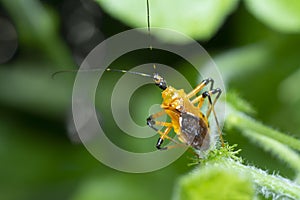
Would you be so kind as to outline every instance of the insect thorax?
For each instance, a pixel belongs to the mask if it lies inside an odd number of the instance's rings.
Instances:
[[[210,140],[208,132],[208,127],[204,120],[195,116],[195,115],[185,112],[187,113],[181,113],[179,120],[181,132],[180,136],[186,143],[188,145],[196,149],[200,150],[200,149],[204,150],[208,149]]]

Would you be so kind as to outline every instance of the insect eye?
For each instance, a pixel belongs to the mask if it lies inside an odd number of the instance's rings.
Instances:
[[[165,82],[161,82],[159,86],[159,87],[164,90],[168,87],[167,86]]]
[[[155,73],[154,76],[154,81],[157,86],[163,90],[165,90],[167,87],[167,83],[166,82],[159,74]]]

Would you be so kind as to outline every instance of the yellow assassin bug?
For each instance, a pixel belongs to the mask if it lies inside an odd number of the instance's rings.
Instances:
[[[163,141],[167,139],[179,144],[168,135],[173,128],[181,144],[191,147],[197,150],[205,149],[208,147],[210,138],[207,134],[210,134],[210,128],[208,119],[213,111],[213,113],[222,146],[224,146],[224,142],[222,137],[222,133],[214,107],[222,92],[221,88],[214,88],[214,80],[210,78],[204,79],[198,86],[188,93],[187,93],[182,89],[176,89],[172,86],[168,86],[164,78],[157,73],[151,75],[143,73],[116,69],[107,68],[106,71],[111,71],[134,74],[152,78],[154,82],[162,90],[162,98],[163,100],[161,104],[162,111],[151,115],[147,118],[146,122],[148,126],[156,131],[160,136],[156,144],[156,148],[160,150],[166,150],[175,146],[168,146],[162,147]],[[150,36],[150,29],[149,0],[147,0],[147,20],[149,36]],[[171,120],[169,123],[155,120],[163,115],[168,115]],[[205,115],[200,111],[206,98],[208,101],[208,108]],[[205,90],[201,95],[197,96],[207,85],[210,85],[209,90]],[[64,71],[55,72],[52,76],[53,77],[59,73],[69,71],[71,70]],[[164,130],[159,130],[156,126],[163,126]],[[92,70],[80,70],[83,71],[97,71],[98,69]],[[212,98],[215,94],[215,98],[212,102]],[[150,50],[152,49],[150,41]],[[155,70],[155,65],[153,65],[153,66]]]
[[[153,79],[155,84],[162,90],[162,100],[161,107],[163,110],[148,117],[146,121],[148,126],[156,131],[160,136],[156,144],[156,148],[160,150],[165,150],[173,146],[162,147],[163,139],[168,139],[177,142],[168,136],[169,132],[173,129],[179,139],[183,144],[198,150],[208,147],[210,138],[207,134],[211,133],[208,120],[210,116],[211,112],[213,112],[220,138],[222,146],[224,146],[224,142],[222,136],[222,134],[217,117],[215,112],[214,107],[222,92],[220,88],[213,88],[214,80],[210,78],[203,80],[198,86],[188,93],[187,93],[182,89],[176,89],[172,86],[168,86],[164,78],[157,73],[151,75],[143,73],[130,71],[107,68],[106,71],[112,71],[124,73],[129,73],[146,77],[149,77]],[[164,122],[154,120],[166,114],[171,118],[171,122]],[[208,100],[209,106],[205,115],[200,111],[206,98]],[[198,94],[210,83],[210,88],[201,93],[201,95],[195,96]],[[166,128],[162,131],[160,131],[156,126],[162,126]],[[59,71],[53,74],[53,78],[57,74],[66,71]],[[214,101],[212,101],[212,95],[216,95]],[[98,69],[93,70],[85,70],[88,71],[97,71]]]
[[[206,137],[210,131],[208,119],[212,111],[213,112],[219,133],[222,146],[224,146],[224,143],[218,120],[215,113],[214,106],[222,92],[220,88],[213,89],[214,80],[210,78],[204,80],[194,89],[190,92],[186,94],[183,89],[178,90],[171,86],[167,86],[166,82],[159,74],[154,74],[154,81],[162,90],[162,96],[163,100],[161,107],[163,110],[157,113],[153,114],[147,118],[147,125],[156,131],[160,136],[155,147],[160,150],[164,150],[170,147],[162,147],[162,144],[165,138],[172,140],[168,135],[172,128],[177,135],[178,138],[182,143],[198,150],[200,150],[203,145],[207,146],[209,143],[209,137]],[[210,105],[205,116],[200,110],[206,98],[207,98]],[[158,118],[166,113],[171,118],[171,122],[154,121]],[[210,88],[208,91],[204,91],[200,96],[196,96],[206,85],[210,84]],[[163,131],[158,130],[155,126],[165,126]],[[213,102],[211,96],[216,95],[215,99]]]

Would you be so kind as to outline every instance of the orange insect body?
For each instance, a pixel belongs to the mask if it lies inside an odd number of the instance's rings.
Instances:
[[[162,147],[161,146],[165,138],[172,140],[168,135],[168,134],[172,128],[180,141],[184,144],[192,147],[196,149],[207,149],[210,143],[208,118],[212,110],[214,113],[218,128],[219,128],[214,109],[214,104],[215,104],[222,91],[218,88],[213,90],[213,79],[205,79],[193,90],[190,93],[186,94],[182,88],[178,90],[173,87],[167,85],[164,79],[156,73],[153,77],[156,85],[163,89],[162,94],[163,101],[161,105],[162,111],[152,115],[147,120],[147,124],[161,135],[156,145],[157,149],[166,149],[172,146]],[[206,97],[209,101],[209,106],[205,117],[205,115],[200,110]],[[170,118],[172,122],[164,122],[153,120],[165,114],[167,114]],[[203,92],[200,96],[196,96],[205,86],[211,83],[211,90]],[[217,94],[216,99],[212,103],[211,96],[212,94]],[[158,130],[155,126],[163,126],[166,128],[162,131]],[[221,140],[223,146],[223,141],[221,137],[221,132],[219,131]]]
[[[168,86],[162,93],[163,103],[162,101],[161,107],[171,119],[172,128],[177,135],[180,141],[199,150],[203,143],[205,137],[209,132],[209,126],[207,118],[204,115],[190,100],[187,96],[183,89],[178,90],[170,86]],[[196,121],[200,123],[195,124],[191,124],[187,125],[182,123],[183,119],[183,115],[190,122],[194,122]],[[201,137],[197,137],[197,133],[201,130],[202,128]],[[194,130],[187,131],[187,126],[192,127],[190,128]],[[209,140],[209,137],[205,138]],[[185,113],[185,115],[182,114]],[[210,141],[205,141],[208,142]]]

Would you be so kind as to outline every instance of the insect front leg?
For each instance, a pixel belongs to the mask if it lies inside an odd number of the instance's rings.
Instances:
[[[177,145],[181,145],[178,142],[168,136],[168,135],[171,130],[173,126],[172,123],[167,122],[157,121],[154,119],[158,118],[163,115],[166,114],[164,110],[161,111],[152,115],[147,118],[147,125],[151,128],[155,130],[160,136],[156,144],[156,148],[160,150],[166,150],[177,146],[170,146],[162,147],[162,142],[163,144],[164,139],[167,139],[177,144]],[[166,127],[164,131],[160,131],[156,126],[161,126]]]
[[[172,124],[170,123],[165,122],[157,121],[155,119],[160,117],[165,114],[166,114],[164,110],[161,111],[152,115],[147,118],[147,124],[150,128],[154,129],[157,133],[161,135],[157,142],[156,147],[157,149],[162,150],[168,149],[166,147],[162,148],[161,146],[164,140],[164,138],[170,138],[167,135],[170,131],[172,127]],[[163,131],[165,132],[162,132],[157,128],[154,126],[163,126],[168,127]]]
[[[160,117],[165,114],[166,114],[164,110],[163,110],[159,112],[151,115],[147,118],[147,125],[151,128],[155,130],[157,132],[158,130],[155,126],[157,122],[156,123],[155,119]]]
[[[197,107],[200,109],[202,106],[204,102],[205,98],[208,98],[209,102],[209,107],[206,114],[207,118],[210,116],[211,112],[212,111],[214,107],[222,92],[220,88],[216,88],[218,89],[211,89],[213,90],[203,92],[202,94],[191,101],[192,104],[194,104],[198,103]],[[212,103],[211,99],[211,96],[215,94],[217,94],[217,95]]]
[[[214,89],[213,88],[214,80],[210,78],[206,78],[208,79],[205,79],[194,89],[189,93],[187,95],[188,98],[190,98],[194,96],[198,93],[206,86],[210,83],[211,84],[210,86],[210,90]]]

